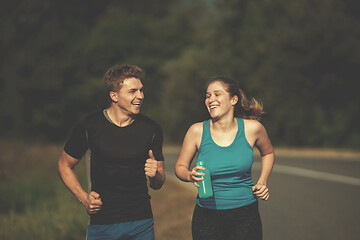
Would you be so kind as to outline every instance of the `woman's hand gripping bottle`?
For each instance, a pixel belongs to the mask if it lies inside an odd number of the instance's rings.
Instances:
[[[203,167],[206,169],[204,170],[197,170],[197,172],[201,173],[205,173],[205,176],[203,176],[204,180],[200,181],[197,181],[198,186],[199,184],[198,193],[200,198],[207,198],[213,196],[213,192],[212,187],[210,173],[205,167],[205,165],[204,161],[198,161],[196,165],[199,166]]]

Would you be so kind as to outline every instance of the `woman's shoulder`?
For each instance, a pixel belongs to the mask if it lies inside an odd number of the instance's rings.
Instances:
[[[199,123],[195,123],[190,126],[187,132],[184,141],[184,145],[186,142],[186,145],[194,145],[198,148],[200,145],[201,140],[202,136],[202,122],[197,122]]]
[[[201,134],[202,132],[203,126],[203,122],[199,122],[192,124],[189,129],[188,132],[188,133],[197,134]]]
[[[261,130],[265,128],[264,127],[259,121],[251,119],[244,119],[244,125],[245,129],[253,132],[256,132]]]

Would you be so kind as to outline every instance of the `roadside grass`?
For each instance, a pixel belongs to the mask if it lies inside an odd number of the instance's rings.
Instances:
[[[57,169],[57,161],[61,152],[61,148],[57,146],[37,143],[27,143],[19,141],[9,141],[0,140],[0,149],[2,153],[0,160],[0,239],[21,239],[25,240],[30,239],[45,239],[74,240],[84,239],[86,229],[87,215],[83,208],[62,183],[58,176]],[[83,167],[79,167],[78,175],[81,182],[84,182],[85,170]]]
[[[45,240],[84,240],[85,236],[88,217],[84,208],[66,188],[59,178],[57,171],[57,162],[62,150],[62,146],[43,143],[0,140],[0,149],[1,153],[0,160],[0,239],[12,240],[19,239],[26,240],[30,239]],[[166,182],[161,190],[155,191],[150,191],[155,221],[156,240],[169,239],[191,239],[191,217],[194,206],[195,192],[183,187],[175,180],[168,177]],[[82,161],[76,168],[77,175],[82,185],[86,189],[86,176],[85,165]]]

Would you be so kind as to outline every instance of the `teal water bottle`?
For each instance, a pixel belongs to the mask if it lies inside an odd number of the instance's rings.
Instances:
[[[205,173],[205,176],[203,176],[204,180],[200,181],[197,181],[197,182],[199,186],[198,190],[198,194],[200,198],[207,198],[213,196],[213,193],[211,181],[210,172],[206,169],[204,161],[198,161],[196,165],[199,166],[201,166],[205,168],[205,170],[197,170],[197,172],[201,173]]]

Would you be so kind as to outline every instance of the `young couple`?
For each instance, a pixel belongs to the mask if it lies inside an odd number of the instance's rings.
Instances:
[[[58,168],[60,176],[65,185],[86,208],[90,216],[90,220],[87,230],[87,239],[138,239],[150,240],[154,239],[154,225],[148,190],[148,185],[153,189],[160,189],[165,181],[164,160],[162,149],[162,131],[158,124],[140,113],[140,108],[144,99],[143,84],[143,72],[139,67],[131,65],[115,65],[106,72],[104,78],[106,93],[110,103],[110,107],[90,115],[74,127],[61,155]],[[267,183],[274,161],[273,149],[265,129],[257,120],[263,112],[261,107],[255,100],[249,101],[242,90],[230,79],[222,77],[215,77],[208,83],[205,104],[210,114],[210,120],[192,125],[186,134],[178,160],[175,167],[175,173],[180,180],[191,182],[198,186],[197,182],[205,175],[196,171],[203,167],[189,168],[194,156],[198,152],[198,160],[204,160],[211,176],[214,196],[202,199],[197,196],[192,225],[193,240],[228,239],[262,239],[262,231],[257,202],[258,198],[266,200],[270,197]],[[84,190],[77,179],[74,169],[89,148],[91,152],[90,163],[90,179],[91,189],[89,193]],[[262,168],[259,180],[254,186],[251,177],[251,168],[253,161],[253,147],[259,148],[262,160]]]

